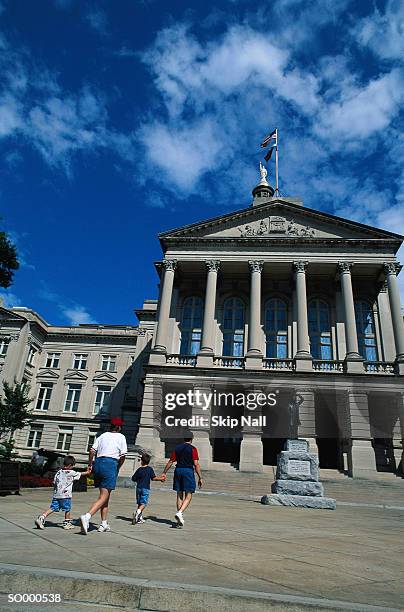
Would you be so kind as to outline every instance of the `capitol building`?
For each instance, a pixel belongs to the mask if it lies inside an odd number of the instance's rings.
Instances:
[[[196,425],[191,427],[204,469],[236,469],[247,472],[262,472],[265,465],[274,465],[287,436],[308,439],[311,451],[319,454],[320,467],[337,470],[349,476],[372,478],[379,472],[402,473],[404,426],[404,330],[397,277],[401,267],[395,256],[403,240],[402,236],[303,206],[304,202],[276,194],[262,171],[260,182],[253,188],[251,200],[232,212],[158,234],[163,254],[156,266],[160,290],[158,300],[147,300],[137,311],[137,326],[83,325],[75,327],[52,326],[30,308],[0,308],[0,382],[24,381],[30,385],[35,419],[28,428],[16,433],[15,442],[20,455],[29,459],[34,449],[43,448],[72,453],[84,463],[89,447],[110,416],[121,415],[129,448],[150,450],[156,462],[165,459],[178,438],[167,426],[165,398],[182,390],[205,395],[236,392],[275,393],[278,401],[255,411],[252,424],[246,425],[249,408],[239,402],[227,406],[227,415],[235,418],[236,427],[212,430],[216,407],[187,403],[177,413]]]

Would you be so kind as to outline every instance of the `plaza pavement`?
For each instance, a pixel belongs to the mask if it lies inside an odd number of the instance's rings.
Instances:
[[[269,485],[255,497],[235,492],[196,494],[187,515],[184,529],[177,529],[173,520],[175,495],[161,487],[154,487],[143,525],[132,526],[130,521],[133,509],[133,490],[121,487],[113,493],[110,509],[111,533],[101,534],[93,530],[86,536],[80,535],[80,529],[65,531],[61,529],[62,515],[52,514],[45,530],[34,529],[33,519],[48,506],[52,490],[23,490],[21,496],[0,497],[0,593],[62,592],[69,601],[59,610],[229,610],[236,611],[325,609],[370,610],[404,609],[404,481],[391,477],[376,484],[358,480],[326,479],[326,495],[337,497],[337,511],[270,507],[259,504],[260,495],[269,491]],[[91,489],[88,493],[76,493],[73,500],[73,516],[77,517],[86,510],[97,493]],[[0,594],[0,610],[40,610],[41,606],[9,604]]]

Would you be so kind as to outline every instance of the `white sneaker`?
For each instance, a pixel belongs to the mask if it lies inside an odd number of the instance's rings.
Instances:
[[[68,530],[74,529],[74,527],[73,523],[69,520],[63,522],[63,529]]]
[[[81,533],[86,534],[88,533],[89,525],[89,521],[86,516],[87,515],[81,515],[80,517],[81,529]]]
[[[185,522],[183,517],[183,513],[180,511],[178,511],[175,515],[175,519],[176,519],[179,526],[184,526]]]
[[[145,520],[141,514],[140,514],[137,520],[137,522],[138,524],[146,522],[145,521]]]
[[[38,519],[35,519],[35,523],[37,527],[37,528],[42,529],[46,528],[45,527],[45,517],[41,515],[36,518]]]
[[[111,530],[111,529],[109,525],[110,524],[106,524],[105,526],[101,524],[98,529],[98,532],[110,532]]]

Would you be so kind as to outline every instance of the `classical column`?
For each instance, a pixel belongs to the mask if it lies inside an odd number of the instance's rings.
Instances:
[[[340,273],[341,287],[344,311],[344,320],[346,344],[346,354],[347,370],[349,373],[354,372],[363,372],[363,358],[359,355],[354,303],[351,275],[352,262],[340,262],[338,265]]]
[[[155,345],[154,347],[154,351],[159,352],[166,352],[167,348],[167,331],[172,297],[174,278],[174,273],[176,266],[176,260],[165,260],[162,261],[164,268],[164,274],[161,295],[158,321]]]
[[[349,475],[356,477],[360,477],[372,479],[376,476],[376,464],[375,453],[372,444],[372,434],[370,424],[370,419],[368,401],[368,396],[366,391],[352,389],[348,394],[349,423],[348,427],[351,438],[351,447],[348,453],[348,467]]]
[[[163,411],[163,388],[161,382],[148,376],[145,380],[139,428],[135,443],[143,452],[147,452],[152,455],[155,460],[164,460],[165,452],[165,444],[161,440],[161,423]]]
[[[400,370],[400,373],[404,373],[404,333],[403,318],[401,310],[401,306],[400,297],[397,279],[397,272],[400,266],[394,262],[392,263],[384,263],[384,269],[387,280],[387,285],[390,307],[396,351],[396,361]]]
[[[250,300],[249,317],[248,340],[248,354],[262,354],[261,341],[261,274],[263,267],[263,261],[250,261],[249,264],[251,274],[250,279]]]
[[[240,446],[239,472],[263,472],[263,444],[262,440],[263,430],[263,410],[262,406],[257,405],[254,410],[249,410],[246,406],[244,410],[244,416],[252,422],[247,421],[242,427],[242,438]],[[263,394],[264,390],[260,388],[251,388],[248,393]]]
[[[263,265],[263,261],[249,261],[250,275],[250,297],[248,331],[248,339],[246,360],[245,365],[246,369],[261,369],[262,365],[262,355],[261,320],[261,276]]]
[[[210,436],[211,406],[208,399],[212,396],[213,389],[208,386],[199,385],[195,385],[194,390],[194,401],[192,405],[192,416],[194,419],[194,425],[189,427],[194,435],[194,445],[198,448],[199,458],[202,470],[211,468],[212,460],[212,448]]]
[[[312,357],[310,353],[310,348],[308,328],[307,302],[306,287],[306,269],[309,262],[303,261],[297,261],[293,264],[295,272],[296,295],[297,305],[297,341],[296,370],[312,370]]]
[[[218,271],[220,267],[220,261],[216,260],[210,260],[205,262],[208,270],[207,279],[205,298],[203,324],[201,344],[200,352],[203,353],[213,354],[214,350],[213,345],[214,341],[213,334],[213,329],[215,317],[216,295],[217,281]]]

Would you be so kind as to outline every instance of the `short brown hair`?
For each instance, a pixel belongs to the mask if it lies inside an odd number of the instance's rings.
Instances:
[[[67,455],[64,459],[64,465],[65,467],[69,465],[75,465],[75,457],[72,455]]]
[[[150,463],[151,457],[148,453],[144,453],[143,455],[142,453],[141,460],[143,464],[148,465]]]

